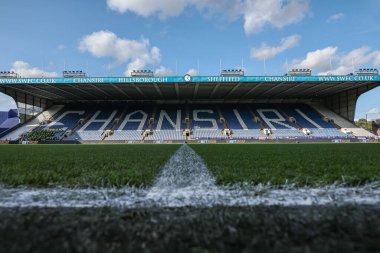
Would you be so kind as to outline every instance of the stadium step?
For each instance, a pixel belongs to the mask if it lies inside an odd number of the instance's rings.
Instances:
[[[125,108],[122,113],[121,113],[119,117],[115,118],[113,121],[110,129],[106,129],[102,134],[102,139],[103,141],[107,139],[109,136],[113,135],[114,132],[116,128],[120,123],[122,118],[124,118],[126,114],[127,110],[127,108]]]
[[[77,123],[73,128],[67,130],[63,135],[61,139],[62,140],[70,136],[77,131],[85,124],[90,120],[93,115],[93,113],[89,113],[84,119],[80,119]]]
[[[318,104],[311,104],[312,107],[321,114],[326,117],[332,120],[336,126],[337,124],[338,128],[340,128],[342,132],[351,132],[354,136],[359,137],[367,137],[371,138],[376,137],[375,135],[366,130],[365,129],[356,127],[355,125],[327,108],[322,105]]]
[[[266,128],[263,124],[260,118],[255,114],[251,108],[251,107],[248,106],[248,108],[253,118],[252,117],[253,122],[258,124],[260,125],[260,129],[263,130]]]
[[[335,113],[329,109],[320,104],[311,104],[312,107],[323,116],[324,116],[332,120],[336,126],[337,125],[340,128],[356,128],[356,126],[354,124]]]
[[[295,125],[299,131],[303,134],[308,136],[309,135],[311,134],[310,130],[307,129],[302,127],[296,120],[295,118],[291,117],[283,110],[282,110],[280,106],[276,106],[277,110],[283,115],[284,115],[288,122]]]

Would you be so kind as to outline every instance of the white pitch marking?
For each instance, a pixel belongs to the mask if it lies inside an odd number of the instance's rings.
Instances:
[[[132,208],[142,207],[146,208],[153,207],[180,207],[191,206],[198,207],[223,206],[240,206],[271,205],[294,206],[300,205],[355,204],[380,205],[380,181],[358,187],[348,187],[333,185],[316,188],[306,187],[299,188],[292,185],[285,185],[281,188],[277,188],[270,185],[256,185],[246,184],[226,186],[215,186],[215,179],[208,170],[202,159],[189,146],[183,145],[167,162],[151,188],[144,188],[126,187],[121,189],[115,188],[93,188],[89,189],[55,188],[44,189],[32,188],[10,188],[0,187],[0,207],[71,207],[75,208],[86,207],[109,207]]]

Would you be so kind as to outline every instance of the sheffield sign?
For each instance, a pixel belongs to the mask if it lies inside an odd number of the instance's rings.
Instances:
[[[188,75],[184,77],[95,77],[73,78],[0,78],[0,84],[12,85],[23,84],[117,84],[140,83],[187,83],[191,82],[196,83],[237,83],[241,82],[244,83],[273,82],[364,82],[380,81],[380,76],[357,76],[353,75],[349,76],[309,76],[305,77],[285,76],[249,76],[233,77],[211,76],[196,76],[192,77]]]

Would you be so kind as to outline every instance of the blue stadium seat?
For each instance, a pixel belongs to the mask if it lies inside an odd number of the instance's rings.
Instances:
[[[183,133],[188,128],[185,119],[188,112],[190,122],[189,126],[192,134],[189,138],[200,140],[217,140],[234,139],[239,140],[268,139],[318,139],[351,138],[347,134],[340,132],[333,123],[326,122],[320,114],[308,105],[299,103],[295,104],[223,104],[171,105],[139,105],[127,106],[123,105],[103,108],[99,107],[73,106],[65,108],[54,118],[58,121],[42,127],[48,129],[61,129],[65,131],[75,128],[75,132],[65,140],[85,140],[89,141],[110,140],[116,141],[143,140],[145,130],[152,130],[153,134],[145,136],[145,140],[158,141],[172,140],[177,141],[184,141],[188,138]],[[307,135],[302,132],[300,128],[308,128],[312,134]],[[264,134],[263,129],[269,129],[271,134]],[[82,124],[78,123],[80,119],[87,119]],[[227,135],[228,129],[231,130],[231,135]],[[225,119],[225,124],[221,121],[221,117]],[[294,118],[296,122],[291,122],[290,118]],[[259,121],[255,123],[255,115]],[[154,121],[149,120],[154,116]]]

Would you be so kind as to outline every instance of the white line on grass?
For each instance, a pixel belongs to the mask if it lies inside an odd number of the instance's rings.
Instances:
[[[380,182],[374,183],[359,187],[346,187],[333,185],[317,188],[286,186],[279,188],[275,188],[269,185],[252,185],[248,184],[227,186],[215,186],[215,179],[208,170],[202,159],[189,146],[184,145],[174,154],[164,166],[152,187],[147,189],[141,188],[126,187],[122,189],[112,188],[78,189],[63,188],[41,189],[24,187],[18,188],[0,188],[0,207],[102,207],[106,206],[127,208],[142,207],[172,207],[195,206],[203,207],[221,205],[229,206],[274,205],[292,206],[296,205],[361,204],[376,205],[380,204]]]

